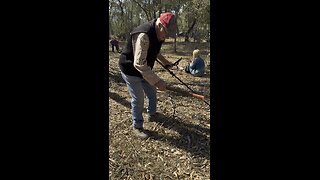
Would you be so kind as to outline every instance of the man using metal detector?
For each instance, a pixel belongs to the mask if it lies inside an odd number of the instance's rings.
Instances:
[[[154,118],[157,110],[157,104],[156,87],[161,91],[165,91],[167,87],[166,83],[155,74],[152,70],[156,60],[160,60],[165,65],[171,67],[172,63],[163,57],[160,53],[161,46],[165,39],[170,37],[174,38],[176,35],[177,24],[175,14],[167,12],[160,15],[160,17],[137,27],[132,30],[126,46],[123,50],[120,56],[119,64],[122,76],[127,85],[130,94],[132,99],[131,102],[133,126],[133,131],[136,136],[144,139],[148,137],[144,130],[143,123],[144,95],[147,95],[148,103],[147,112],[150,119]]]

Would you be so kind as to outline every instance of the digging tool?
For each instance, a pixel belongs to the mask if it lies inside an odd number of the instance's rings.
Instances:
[[[210,106],[210,104],[204,100],[204,96],[198,94],[194,91],[186,84],[180,79],[171,71],[169,69],[167,65],[167,67],[160,62],[160,61],[156,59],[157,62],[164,68],[174,77],[177,79],[184,85],[192,92],[191,96],[195,97],[202,100],[203,101],[208,105]],[[174,90],[174,88],[170,87],[166,88],[169,90],[171,90],[169,89]],[[177,62],[181,60],[183,58],[180,58]]]

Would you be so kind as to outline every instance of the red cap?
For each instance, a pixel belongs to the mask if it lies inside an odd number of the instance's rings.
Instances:
[[[160,20],[161,24],[163,24],[166,29],[167,33],[168,33],[169,37],[175,38],[176,36],[176,32],[177,26],[176,19],[174,14],[169,12],[165,12],[167,13],[162,13],[160,16]]]

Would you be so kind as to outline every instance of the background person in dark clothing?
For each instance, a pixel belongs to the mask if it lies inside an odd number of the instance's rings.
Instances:
[[[115,38],[117,37],[112,37],[110,41],[110,43],[112,47],[112,52],[114,52],[114,48],[116,48],[117,52],[121,53],[119,52],[121,52],[119,49],[119,41]]]

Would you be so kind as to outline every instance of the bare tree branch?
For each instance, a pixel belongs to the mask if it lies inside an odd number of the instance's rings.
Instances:
[[[137,2],[137,4],[145,13],[148,21],[152,20],[151,19],[149,15],[147,10],[145,10],[147,9],[143,7],[137,0],[133,0],[136,4]]]
[[[119,6],[121,10],[121,16],[125,15],[124,14],[123,5],[122,7],[123,2],[122,4],[121,0],[118,0]]]

